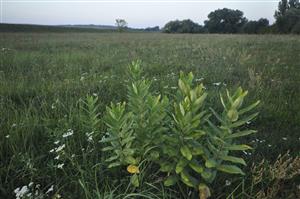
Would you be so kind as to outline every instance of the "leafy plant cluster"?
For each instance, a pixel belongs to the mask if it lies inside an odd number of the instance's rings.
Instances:
[[[163,96],[150,91],[151,82],[142,77],[141,61],[131,63],[129,70],[130,81],[127,86],[128,92],[128,102],[114,103],[107,107],[104,117],[104,122],[106,126],[106,135],[101,141],[105,146],[102,150],[106,155],[105,161],[108,168],[126,168],[131,175],[131,183],[137,188],[140,184],[140,178],[149,163],[159,166],[159,171],[163,173],[165,186],[170,186],[180,182],[199,191],[200,198],[208,198],[211,194],[209,186],[216,178],[218,172],[232,174],[245,174],[240,167],[246,164],[237,152],[252,149],[247,145],[238,143],[238,139],[256,132],[246,128],[246,124],[255,118],[258,113],[248,113],[258,105],[259,101],[244,107],[243,102],[248,92],[238,88],[232,95],[228,90],[225,95],[220,94],[220,100],[223,107],[222,112],[206,107],[207,93],[203,84],[194,86],[194,77],[192,73],[185,74],[181,71],[178,83],[179,89],[174,97]]]

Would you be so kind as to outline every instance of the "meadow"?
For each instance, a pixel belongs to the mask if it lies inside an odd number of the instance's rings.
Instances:
[[[145,78],[152,80],[151,91],[173,97],[178,87],[177,81],[180,71],[194,73],[196,83],[203,83],[208,94],[207,106],[219,110],[223,107],[219,102],[219,92],[232,91],[240,86],[249,92],[246,102],[262,101],[257,108],[259,112],[258,118],[246,125],[259,131],[243,140],[254,148],[251,152],[241,153],[248,165],[245,170],[251,170],[251,165],[263,161],[275,161],[278,155],[288,153],[290,157],[299,157],[300,152],[300,37],[295,35],[242,35],[135,33],[0,33],[0,175],[0,198],[13,198],[15,189],[33,182],[36,190],[45,198],[49,197],[56,198],[60,195],[64,198],[194,198],[198,197],[188,188],[165,188],[159,180],[162,176],[153,169],[154,174],[149,176],[139,188],[130,187],[128,176],[117,171],[108,178],[102,165],[101,147],[96,144],[101,139],[100,135],[104,127],[100,119],[110,102],[121,102],[127,100],[128,66],[132,61],[140,60]],[[234,197],[230,195],[235,190],[242,192],[238,186],[245,182],[247,177],[225,177],[214,183],[214,198],[225,198],[229,195],[233,198],[247,198],[240,195]],[[83,125],[79,109],[83,101],[87,100],[88,96],[94,96],[97,100],[96,129],[89,129],[90,125]],[[72,154],[57,165],[54,155],[50,152],[59,136],[70,137],[74,134],[74,139],[65,141],[67,150]],[[299,182],[299,176],[287,185],[290,189],[289,197],[293,198]],[[92,144],[88,139],[92,130],[99,133],[99,137],[94,135]],[[51,187],[55,189],[46,194]]]

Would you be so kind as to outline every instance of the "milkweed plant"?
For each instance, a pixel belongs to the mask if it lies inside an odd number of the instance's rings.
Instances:
[[[208,95],[203,84],[195,85],[193,73],[185,74],[181,72],[179,77],[177,94],[170,98],[150,91],[151,82],[142,76],[141,61],[135,61],[129,67],[129,74],[130,80],[127,86],[127,102],[113,103],[107,107],[103,120],[106,128],[106,135],[101,141],[103,146],[102,150],[106,155],[105,161],[109,169],[126,169],[131,177],[131,184],[137,188],[140,184],[140,176],[143,172],[142,166],[146,161],[156,164],[164,179],[164,186],[171,186],[177,183],[183,183],[199,192],[200,199],[204,199],[211,196],[210,184],[216,179],[217,174],[222,175],[221,173],[245,175],[241,168],[247,164],[237,152],[252,149],[247,144],[238,144],[238,139],[256,132],[247,128],[247,124],[259,114],[252,111],[259,103],[258,101],[248,106],[242,105],[248,92],[239,87],[232,94],[227,90],[225,94],[220,94],[220,102],[223,108],[221,112],[216,111],[213,107],[207,107],[206,99]]]

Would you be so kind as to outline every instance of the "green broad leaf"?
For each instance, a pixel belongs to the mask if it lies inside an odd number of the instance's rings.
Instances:
[[[236,163],[241,164],[246,166],[246,161],[245,163],[244,159],[232,156],[221,156],[220,158],[225,161],[229,161],[233,163]]]
[[[223,133],[218,127],[209,120],[206,120],[209,125],[218,135],[222,135]]]
[[[109,115],[110,113],[111,118],[116,119],[116,117],[113,111],[111,110],[109,110]]]
[[[161,163],[160,164],[160,171],[165,172],[170,172],[174,169],[174,165],[172,163],[168,162],[163,162]]]
[[[239,109],[241,106],[243,102],[244,96],[240,96],[233,102],[232,107],[232,108],[237,109]]]
[[[127,143],[131,142],[136,138],[133,136],[128,136],[128,137],[122,140],[121,141],[122,146],[126,145]]]
[[[177,150],[172,147],[166,146],[163,148],[163,152],[167,154],[169,155],[167,156],[177,156],[178,155]]]
[[[181,158],[177,164],[176,165],[175,171],[177,174],[181,172],[182,172],[182,171],[188,163],[188,162],[185,158]]]
[[[215,117],[223,124],[225,123],[221,116],[212,108],[209,108]]]
[[[164,185],[167,186],[171,186],[177,183],[178,182],[178,178],[177,175],[170,175],[172,176],[168,176],[168,178],[164,181]]]
[[[208,169],[203,169],[205,170],[201,173],[201,177],[208,182],[211,182],[213,178],[213,172],[212,171]]]
[[[204,168],[195,160],[190,162],[189,163],[190,168],[191,168],[198,173],[202,173],[204,170]]]
[[[180,102],[179,105],[179,106],[181,114],[183,117],[185,115],[185,111],[184,108]]]
[[[196,131],[192,133],[191,132],[191,136],[195,139],[197,139],[201,137],[207,133],[204,131]]]
[[[128,164],[136,165],[137,164],[137,160],[131,156],[126,156],[125,158],[125,162]]]
[[[134,154],[135,150],[130,148],[127,148],[123,149],[123,154],[126,156],[130,156]]]
[[[131,184],[135,187],[139,187],[139,181],[138,176],[139,175],[135,174],[131,176],[130,180]]]
[[[118,137],[111,137],[107,138],[100,140],[100,143],[105,143],[115,141],[119,139]]]
[[[231,105],[233,102],[233,101],[228,89],[226,89],[226,94],[228,99]]]
[[[181,153],[186,159],[191,160],[192,158],[192,154],[190,150],[187,146],[184,146],[180,148]]]
[[[253,148],[247,145],[243,145],[245,144],[241,145],[233,145],[225,147],[225,149],[233,151],[240,151],[249,150]]]
[[[114,149],[114,147],[110,146],[104,148],[100,151],[106,152],[104,151],[110,151]]]
[[[155,151],[152,151],[149,156],[149,159],[152,160],[157,160],[159,157],[159,152]]]
[[[117,167],[121,165],[120,162],[115,162],[110,164],[109,163],[108,168],[110,168]]]
[[[190,187],[194,187],[198,185],[196,184],[199,184],[198,180],[197,180],[193,177],[185,170],[183,170],[180,174],[181,179],[183,183],[184,183],[188,186]]]
[[[258,132],[254,130],[246,130],[244,131],[240,131],[236,133],[231,134],[225,137],[225,139],[229,139],[241,137],[249,135]]]
[[[218,165],[216,161],[212,159],[208,159],[207,161],[206,159],[205,166],[207,168],[213,168],[217,166]]]
[[[207,97],[207,93],[204,93],[203,95],[196,100],[195,100],[194,104],[195,106],[199,106],[202,105],[202,104],[206,98]]]
[[[135,84],[133,83],[132,82],[132,87],[135,94],[138,94],[138,90]]]
[[[258,101],[245,108],[241,109],[239,112],[239,114],[243,114],[250,111],[256,107],[260,102],[259,99]]]
[[[115,156],[113,156],[105,160],[106,162],[110,162],[115,160],[119,158],[119,156],[117,155]]]
[[[192,72],[189,72],[188,75],[188,83],[191,84],[192,84],[192,82],[194,78],[194,76]]]
[[[203,149],[201,148],[203,147],[199,147],[195,146],[196,147],[193,146],[192,150],[192,154],[195,155],[200,155],[204,153]]]
[[[232,124],[228,127],[233,128],[241,126],[245,124],[255,118],[259,113],[255,113],[251,115]]]
[[[238,120],[239,114],[238,116],[238,111],[235,109],[231,109],[227,112],[227,116],[230,120],[230,121],[234,122]]]
[[[224,100],[222,95],[221,94],[220,92],[220,99],[224,109],[225,110],[227,111],[227,107]]]
[[[188,92],[188,89],[185,84],[181,79],[179,79],[178,84],[179,87],[181,91],[185,94],[189,93]]]
[[[233,165],[221,165],[217,167],[217,170],[227,173],[234,174],[238,174],[245,175],[243,171],[238,167]]]
[[[245,95],[245,91],[243,94],[243,91],[241,87],[238,87],[234,93],[232,97],[232,99],[235,99],[240,96],[244,96]]]
[[[193,89],[192,91],[191,89],[190,94],[191,101],[195,101],[195,100],[197,96],[196,97],[196,93]]]

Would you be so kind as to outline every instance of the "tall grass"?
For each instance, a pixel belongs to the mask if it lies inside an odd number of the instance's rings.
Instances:
[[[300,41],[298,36],[278,35],[263,35],[257,36],[235,35],[174,35],[133,33],[127,34],[65,33],[26,33],[0,33],[0,177],[0,196],[6,198],[13,197],[13,190],[21,186],[28,185],[32,180],[35,184],[33,188],[44,194],[54,184],[56,194],[63,194],[63,198],[118,198],[131,197],[166,198],[191,197],[191,191],[185,188],[169,189],[164,188],[161,181],[146,184],[137,190],[128,187],[129,179],[123,178],[113,183],[105,177],[106,169],[99,163],[103,160],[97,155],[100,150],[99,143],[90,143],[85,133],[95,132],[93,136],[100,136],[102,125],[96,122],[95,127],[90,123],[95,116],[91,107],[81,101],[88,95],[98,96],[97,111],[101,116],[109,102],[123,101],[126,97],[126,84],[128,80],[126,73],[127,65],[133,60],[142,59],[145,75],[153,81],[151,89],[174,95],[176,90],[179,71],[194,72],[196,81],[205,83],[209,96],[208,103],[215,107],[219,98],[218,93],[226,88],[233,90],[240,86],[246,88],[251,94],[249,101],[261,99],[260,114],[255,122],[247,124],[260,132],[248,140],[256,150],[245,155],[246,160],[255,162],[263,158],[271,160],[288,150],[292,156],[299,155],[300,145],[299,135],[300,107],[299,101],[300,93],[299,83],[300,79],[299,67],[300,59],[299,49]],[[58,162],[55,158],[57,154],[48,152],[54,148],[61,146],[54,143],[59,140],[68,143]],[[65,139],[61,136],[66,133],[71,128],[75,134]],[[221,185],[225,181],[219,181],[214,186]],[[64,164],[63,169],[56,168],[60,164]],[[83,125],[82,120],[88,121]]]

